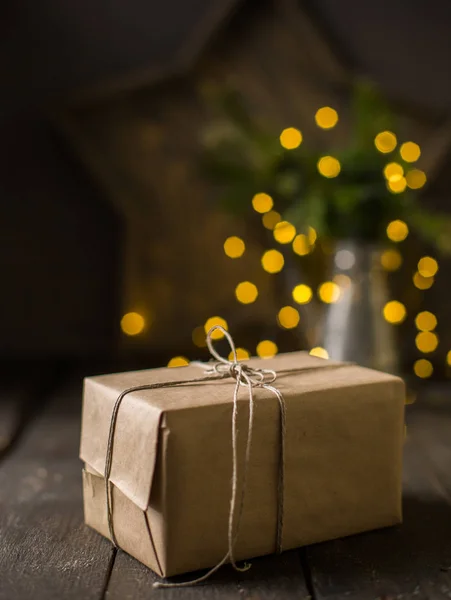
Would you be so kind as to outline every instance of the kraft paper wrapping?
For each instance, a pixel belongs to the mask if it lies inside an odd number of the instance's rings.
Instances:
[[[402,379],[354,365],[341,365],[299,352],[280,355],[271,360],[251,359],[246,362],[252,367],[274,369],[278,374],[276,385],[284,396],[287,414],[285,445],[285,508],[283,550],[395,524],[401,521],[401,482],[405,392]],[[114,527],[119,546],[163,577],[214,566],[227,552],[227,528],[232,476],[231,423],[234,379],[129,393],[123,401],[117,420],[112,468]],[[84,506],[86,523],[109,538],[103,473],[112,408],[120,392],[132,386],[200,377],[202,373],[198,367],[188,366],[91,377],[85,380],[80,456],[84,463]],[[258,388],[245,503],[235,554],[238,561],[274,552],[276,540],[277,484],[280,440],[279,423],[280,416],[277,398],[266,390]],[[248,414],[248,394],[244,389],[238,406],[239,456],[244,458]]]

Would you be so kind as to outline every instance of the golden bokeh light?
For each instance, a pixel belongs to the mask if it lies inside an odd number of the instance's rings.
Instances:
[[[410,163],[418,160],[421,154],[421,150],[419,145],[413,142],[409,141],[402,144],[400,148],[400,154],[403,160]]]
[[[393,151],[396,147],[397,143],[397,139],[394,133],[390,131],[383,131],[376,135],[374,142],[376,147],[378,151],[385,154]]]
[[[329,281],[321,284],[318,289],[318,293],[320,300],[326,303],[334,303],[338,301],[340,297],[341,293],[340,287],[335,282]]]
[[[448,365],[451,366],[451,350],[447,352],[446,360]]]
[[[239,348],[236,348],[237,359],[240,360],[245,360],[249,358],[250,354],[246,349],[238,347]],[[228,361],[233,361],[234,359],[233,352],[230,352],[228,356]]]
[[[276,225],[282,220],[281,216],[278,212],[271,210],[263,215],[262,218],[262,222],[264,226],[266,229],[273,230]]]
[[[398,180],[391,180],[387,182],[387,188],[388,188],[390,192],[395,193],[395,194],[404,192],[406,188],[407,184],[406,178],[402,177]]]
[[[225,240],[224,245],[224,251],[227,256],[231,258],[238,258],[242,256],[245,251],[245,245],[244,241],[240,238],[236,236],[231,236]]]
[[[291,127],[283,130],[280,136],[280,142],[283,148],[290,150],[299,147],[302,142],[302,133],[296,128]]]
[[[434,333],[430,331],[422,331],[416,335],[415,341],[416,347],[423,353],[429,353],[434,351],[437,347],[439,342],[438,340],[438,336]]]
[[[189,360],[185,357],[181,356],[178,356],[171,358],[167,365],[167,366],[171,368],[176,367],[180,367],[185,366],[189,364]]]
[[[313,347],[309,352],[310,355],[324,359],[328,359],[329,357],[327,350],[321,347]]]
[[[335,157],[329,156],[324,156],[319,159],[317,166],[319,173],[325,177],[329,178],[333,178],[339,175],[341,168],[340,162]]]
[[[395,242],[400,242],[406,239],[408,235],[409,231],[407,224],[403,221],[399,220],[394,220],[388,224],[386,231],[387,235],[389,239]]]
[[[298,234],[293,241],[292,247],[294,252],[300,256],[304,256],[310,253],[312,249],[308,236],[304,234]]]
[[[255,211],[259,213],[268,213],[272,209],[273,205],[273,200],[271,196],[265,193],[258,193],[254,195],[252,201],[252,205]]]
[[[276,273],[281,271],[284,265],[284,258],[281,252],[272,248],[264,253],[261,260],[263,269],[270,273]]]
[[[315,117],[315,121],[318,126],[323,129],[331,129],[337,124],[338,120],[338,114],[336,110],[329,106],[325,106],[317,110]]]
[[[312,298],[313,294],[312,289],[307,285],[303,284],[299,284],[293,288],[292,293],[293,299],[299,304],[306,304],[310,302]]]
[[[406,308],[401,302],[393,300],[386,303],[383,309],[383,315],[387,322],[394,324],[399,324],[403,322],[406,317]]]
[[[435,329],[437,325],[437,319],[435,315],[429,311],[422,311],[416,316],[415,320],[415,324],[418,330],[423,331],[431,331]]]
[[[380,258],[382,267],[386,270],[392,272],[397,270],[401,267],[402,263],[402,258],[401,254],[398,250],[394,249],[388,249],[382,253]]]
[[[279,221],[274,228],[273,233],[275,240],[282,244],[286,244],[292,241],[296,234],[296,230],[294,226],[287,221]]]
[[[252,303],[257,299],[258,295],[258,290],[256,285],[248,281],[245,281],[238,284],[235,290],[235,295],[238,301],[244,304],[248,304]]]
[[[403,167],[399,164],[395,162],[391,162],[386,165],[383,171],[385,178],[390,182],[396,182],[400,180],[404,175],[404,171]]]
[[[196,346],[201,348],[206,347],[206,335],[204,327],[200,326],[198,326],[193,330],[192,335],[192,340],[194,344]]]
[[[317,239],[317,233],[315,229],[313,227],[309,226],[308,229],[308,239],[311,245],[313,246],[315,243]]]
[[[423,277],[420,273],[416,272],[413,277],[413,282],[415,286],[416,287],[421,290],[425,290],[431,288],[434,282],[434,277]]]
[[[299,313],[294,307],[288,306],[284,306],[286,307],[281,308],[277,316],[277,319],[280,326],[286,329],[291,329],[297,326],[299,323],[300,318]]]
[[[420,359],[414,362],[414,371],[417,376],[421,378],[429,378],[433,373],[433,365],[429,360],[425,359]]]
[[[140,314],[136,312],[130,312],[125,314],[122,318],[120,323],[123,333],[129,336],[134,336],[140,334],[144,330],[145,326],[145,321],[144,317]]]
[[[425,256],[420,259],[418,263],[418,272],[424,277],[428,278],[433,277],[437,273],[438,269],[438,265],[437,261],[433,258],[428,256]]]
[[[268,340],[264,340],[258,343],[256,350],[257,354],[260,358],[271,358],[275,356],[278,352],[278,348],[276,344],[272,341]]]
[[[333,281],[343,290],[348,288],[351,286],[352,282],[351,278],[347,275],[343,274],[338,274],[334,276]]]
[[[425,184],[427,180],[426,175],[422,170],[417,169],[413,169],[408,171],[406,175],[407,186],[412,189],[418,189],[422,188]]]
[[[220,325],[228,332],[228,325],[226,320],[219,316],[214,316],[209,318],[206,322],[204,326],[204,330],[207,335],[210,329],[216,325]],[[211,338],[217,340],[224,337],[224,333],[219,330],[215,330],[212,334]]]

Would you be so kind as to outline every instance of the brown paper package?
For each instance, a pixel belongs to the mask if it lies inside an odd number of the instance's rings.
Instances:
[[[404,429],[404,384],[400,378],[353,365],[342,365],[297,352],[279,355],[270,360],[252,359],[246,362],[253,367],[274,369],[278,374],[276,385],[283,395],[286,403],[285,465],[283,550],[395,524],[401,521],[401,478]],[[175,387],[134,392],[124,398],[118,414],[110,479],[113,485],[113,506],[114,530],[120,547],[163,577],[214,566],[225,555],[232,472],[231,426],[234,380],[224,379]],[[108,435],[113,404],[124,389],[139,385],[198,378],[203,373],[196,365],[91,377],[85,380],[80,458],[86,463],[83,475],[85,522],[108,538],[104,474]],[[280,448],[279,407],[277,398],[267,390],[257,388],[252,446],[244,508],[235,554],[238,560],[273,553],[276,542],[278,461]],[[241,466],[244,460],[248,413],[248,394],[244,388],[240,394],[238,424],[238,446]]]

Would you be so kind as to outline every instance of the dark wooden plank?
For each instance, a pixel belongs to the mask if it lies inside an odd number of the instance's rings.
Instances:
[[[106,595],[107,600],[207,600],[236,600],[240,599],[271,600],[287,599],[306,600],[310,597],[304,580],[299,552],[291,551],[278,556],[270,556],[252,560],[252,568],[244,573],[237,573],[229,566],[225,566],[204,583],[193,587],[157,589],[152,588],[153,581],[159,580],[156,575],[140,563],[122,551],[118,551],[107,590]],[[194,578],[195,574],[174,578],[173,581],[184,581],[190,578]]]
[[[53,402],[35,423],[26,430],[20,444],[11,452],[0,466],[0,600],[63,599],[79,599],[96,600],[102,598],[113,556],[111,544],[83,525],[81,489],[81,464],[78,458],[80,398],[81,389],[79,381],[76,386],[71,386],[54,394]]]
[[[450,484],[451,464],[451,414],[449,410],[434,414],[413,408],[410,412],[405,452],[404,481],[404,522],[402,526],[351,537],[310,547],[307,554],[316,599],[357,599],[362,600],[380,598],[442,599],[451,597],[451,585],[449,574],[451,563],[451,488]]]

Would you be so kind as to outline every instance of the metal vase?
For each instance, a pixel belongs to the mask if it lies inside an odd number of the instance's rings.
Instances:
[[[378,248],[353,241],[342,241],[337,243],[332,259],[331,279],[340,285],[340,296],[338,301],[327,306],[322,333],[322,345],[327,351],[331,359],[356,362],[361,365],[392,373],[398,372],[398,357],[393,326],[386,322],[383,316],[383,309],[389,298],[387,276],[381,265],[380,257],[381,253]]]

